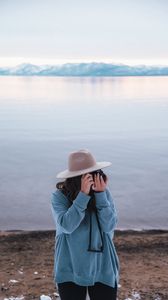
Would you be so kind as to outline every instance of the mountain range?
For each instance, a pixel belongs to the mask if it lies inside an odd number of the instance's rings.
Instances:
[[[0,76],[4,75],[9,76],[13,75],[18,76],[159,76],[168,75],[168,66],[153,66],[141,65],[131,66],[123,64],[101,63],[95,62],[90,63],[67,63],[60,65],[40,65],[40,66],[28,63],[24,63],[16,66],[17,67],[0,67]]]

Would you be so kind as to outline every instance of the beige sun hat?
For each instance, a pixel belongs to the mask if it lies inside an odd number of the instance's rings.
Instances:
[[[60,172],[55,176],[58,178],[69,178],[77,176],[84,174],[101,169],[107,167],[111,165],[111,162],[104,161],[100,162],[96,162],[95,158],[94,157],[89,151],[88,149],[82,149],[80,150],[71,152],[69,155],[68,162],[68,169],[64,170],[65,171]]]

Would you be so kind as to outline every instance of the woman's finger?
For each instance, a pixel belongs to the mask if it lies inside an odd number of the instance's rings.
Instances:
[[[83,175],[81,179],[83,182],[87,182],[88,180],[92,178],[90,174],[87,174]]]
[[[100,182],[103,183],[104,183],[104,180],[101,174],[100,178]]]
[[[100,189],[101,187],[100,179],[99,178],[99,174],[96,174],[95,177],[95,185],[96,189]]]
[[[84,179],[88,180],[86,179],[91,178],[92,178],[92,175],[88,173],[88,174],[85,175]]]
[[[99,174],[95,174],[95,181],[98,182],[99,180]]]
[[[101,182],[101,177],[98,173],[97,175],[97,182],[100,186]]]
[[[94,182],[93,178],[89,178],[85,181],[88,182]]]

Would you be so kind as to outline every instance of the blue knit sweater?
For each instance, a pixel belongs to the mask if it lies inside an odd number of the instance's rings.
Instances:
[[[103,252],[89,252],[88,250],[90,227],[90,212],[87,207],[87,205],[91,197],[88,195],[80,191],[75,200],[71,203],[63,193],[59,190],[52,192],[51,203],[51,208],[56,227],[55,244],[54,269],[54,280],[56,284],[68,281],[72,281],[79,285],[86,286],[94,285],[95,282],[101,282],[107,285],[114,287],[116,281],[117,285],[119,281],[119,260],[112,240],[117,221],[117,216],[115,206],[109,189],[107,189],[103,192],[95,193],[97,213],[100,225],[104,243]],[[92,212],[92,248],[98,248],[101,243],[101,237],[95,213]]]

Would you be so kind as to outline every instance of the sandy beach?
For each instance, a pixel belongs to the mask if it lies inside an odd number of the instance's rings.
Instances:
[[[54,244],[55,240],[55,231],[20,231],[10,232],[4,231],[0,233],[0,300],[12,297],[18,297],[25,300],[36,299],[40,299],[41,295],[49,296],[53,299],[58,299],[57,292],[53,279]],[[127,299],[131,300],[168,300],[168,231],[150,230],[152,231],[116,231],[114,237],[114,242],[120,261],[121,268],[120,273],[120,283],[118,291],[118,300],[123,300]]]

